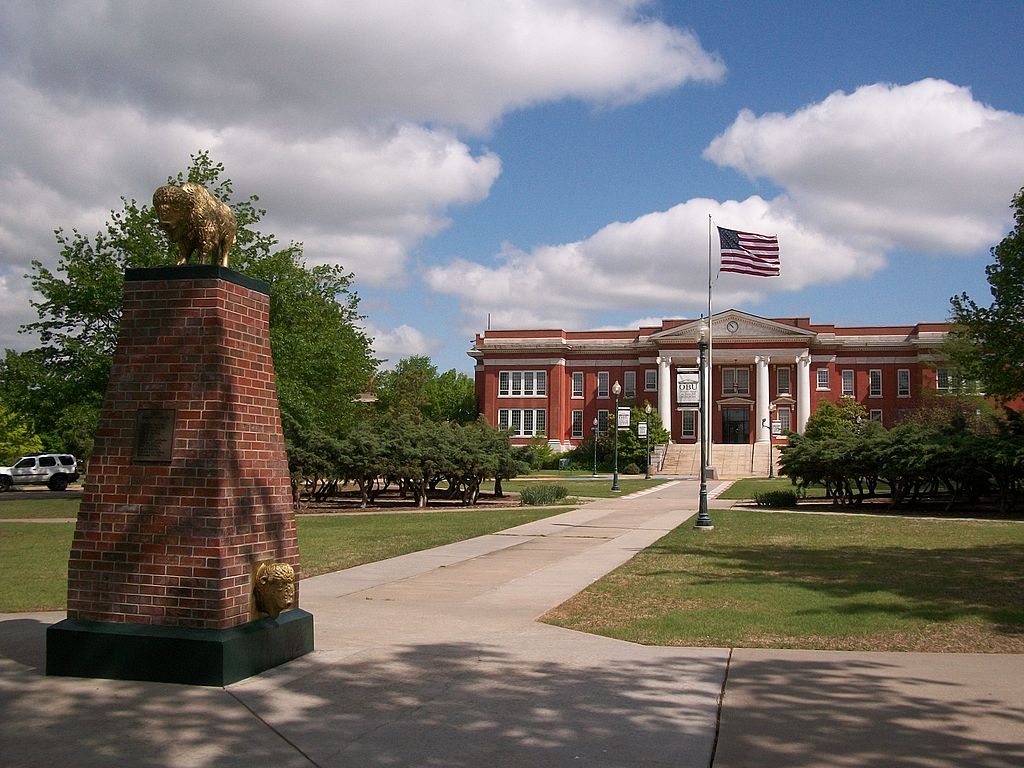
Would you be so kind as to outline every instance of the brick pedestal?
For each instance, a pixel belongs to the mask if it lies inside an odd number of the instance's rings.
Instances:
[[[312,649],[312,616],[298,609],[284,613],[279,620],[252,621],[252,573],[258,561],[286,561],[300,574],[294,515],[269,339],[269,286],[222,267],[192,266],[127,271],[122,326],[69,559],[68,619],[48,632],[48,674],[166,680],[156,672],[125,673],[123,658],[114,666],[99,659],[84,666],[76,660],[75,644],[91,649],[91,657],[122,655],[131,647],[141,666],[167,667],[168,639],[188,638],[179,666],[187,667],[195,658],[195,643],[236,644],[241,636],[261,659],[250,665],[235,658],[217,663],[230,670],[223,675],[210,670],[173,681],[223,684],[275,665]],[[269,639],[262,634],[286,633],[288,638]]]

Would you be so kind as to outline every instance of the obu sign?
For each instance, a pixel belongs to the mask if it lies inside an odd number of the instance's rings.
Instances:
[[[676,376],[676,401],[678,406],[685,407],[699,407],[699,375],[697,371],[689,370],[678,370]]]

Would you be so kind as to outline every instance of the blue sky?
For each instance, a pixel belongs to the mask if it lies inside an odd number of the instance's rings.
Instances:
[[[124,195],[144,200],[200,148],[224,162],[240,196],[256,193],[268,210],[266,228],[283,240],[302,240],[308,261],[339,263],[352,270],[378,354],[392,362],[412,354],[429,354],[441,369],[472,370],[465,352],[490,315],[492,327],[624,328],[669,317],[697,317],[706,303],[707,222],[780,234],[783,275],[770,280],[728,275],[715,284],[715,308],[844,324],[906,323],[945,320],[950,296],[963,290],[987,303],[984,266],[1011,224],[1009,200],[1024,183],[1024,2],[624,2],[596,0],[436,2],[425,15],[422,4],[396,1],[334,6],[226,3],[185,13],[160,3],[7,3],[0,17],[0,345],[21,349],[32,342],[13,331],[32,316],[26,274],[31,258],[54,264],[53,227],[97,231]]]

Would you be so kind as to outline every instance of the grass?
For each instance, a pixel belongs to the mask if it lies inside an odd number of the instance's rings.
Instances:
[[[998,521],[951,521],[732,511],[715,511],[713,532],[701,532],[684,525],[545,617],[548,623],[650,645],[963,652],[1024,652],[1024,524]]]
[[[491,533],[565,511],[565,507],[551,508],[476,509],[405,514],[337,516],[300,516],[297,521],[302,574],[307,577]],[[17,574],[17,590],[13,584],[0,592],[0,612],[59,610],[66,607],[67,567],[74,529],[74,523],[26,523],[0,522],[0,561],[8,574]],[[47,506],[65,500],[51,500],[26,503]],[[41,513],[35,517],[55,516]]]
[[[73,519],[77,517],[80,501],[77,499],[57,498],[23,499],[9,500],[0,498],[0,519],[27,519],[62,518]]]
[[[719,496],[719,498],[729,500],[742,500],[753,499],[756,494],[778,490],[796,490],[789,478],[747,478],[736,481]],[[820,486],[812,486],[807,489],[807,497],[824,497],[824,488]]]
[[[454,511],[379,515],[326,516],[318,517],[300,516],[297,524],[303,577],[335,571],[494,532],[564,512],[565,507],[553,508],[524,507],[498,510],[473,509]]]
[[[0,524],[0,560],[6,573],[16,577],[7,580],[7,587],[0,591],[0,612],[15,612],[63,609],[66,605],[68,559],[75,527],[73,523],[20,523],[8,522]]]
[[[502,486],[503,492],[518,492],[524,487],[539,484],[557,484],[566,487],[570,497],[595,498],[607,498],[623,496],[641,490],[663,484],[666,480],[635,478],[620,478],[620,492],[611,491],[612,478],[603,476],[593,479],[553,479],[549,476],[540,476],[533,479],[518,478],[510,480],[502,480]],[[489,483],[484,486],[486,493],[493,493],[493,483]]]

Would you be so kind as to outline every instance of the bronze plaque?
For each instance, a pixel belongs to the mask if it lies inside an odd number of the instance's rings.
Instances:
[[[172,409],[141,409],[137,411],[134,450],[134,460],[140,462],[170,462],[172,458],[176,411]]]

